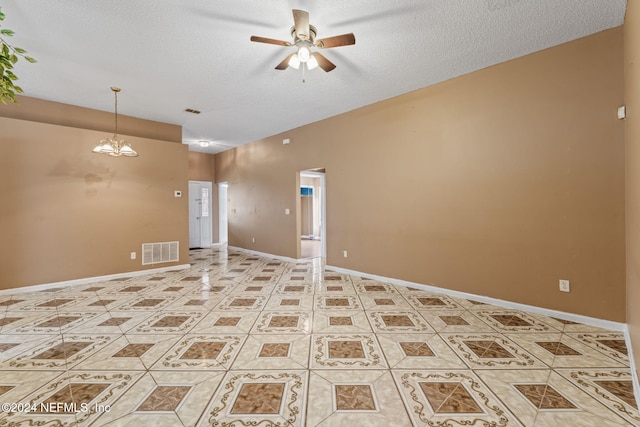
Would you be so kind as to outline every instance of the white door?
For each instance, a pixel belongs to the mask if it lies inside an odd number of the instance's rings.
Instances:
[[[219,209],[219,244],[226,244],[228,241],[228,221],[227,212],[228,190],[228,183],[224,182],[218,184],[218,193],[219,199],[218,203]]]
[[[212,240],[212,233],[211,210],[212,206],[211,197],[211,182],[193,181],[189,181],[189,248],[206,247],[210,247]]]

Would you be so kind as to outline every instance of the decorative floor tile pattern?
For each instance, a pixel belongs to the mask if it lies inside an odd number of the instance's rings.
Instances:
[[[31,412],[0,411],[0,425],[32,425],[125,426],[131,425],[238,426],[427,426],[482,425],[497,427],[528,426],[640,426],[627,349],[622,333],[569,321],[325,270],[319,258],[288,262],[217,248],[190,251],[190,269],[31,292],[4,291],[0,297],[0,396],[3,402],[35,402],[51,409]],[[90,409],[73,412],[74,405]]]

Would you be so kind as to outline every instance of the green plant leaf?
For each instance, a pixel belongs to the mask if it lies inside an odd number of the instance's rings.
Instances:
[[[0,34],[2,34],[11,37],[15,34],[15,32],[9,29],[2,29],[1,31],[0,29]]]
[[[14,47],[14,49],[17,53],[21,54],[25,54],[26,52],[26,50],[18,47]]]
[[[35,63],[38,61],[32,57],[28,56],[25,56],[24,59],[31,63]]]

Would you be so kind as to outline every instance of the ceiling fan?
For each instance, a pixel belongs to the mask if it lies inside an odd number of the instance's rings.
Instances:
[[[292,42],[256,36],[251,36],[250,41],[285,46],[293,46],[297,47],[297,52],[289,55],[280,63],[274,68],[277,70],[284,70],[289,67],[298,69],[302,66],[310,70],[319,67],[326,72],[331,71],[337,67],[324,56],[318,52],[312,52],[310,48],[324,49],[351,45],[355,45],[355,35],[351,33],[316,40],[317,30],[314,26],[309,24],[309,13],[306,11],[294,9],[293,13],[294,25],[291,30]]]

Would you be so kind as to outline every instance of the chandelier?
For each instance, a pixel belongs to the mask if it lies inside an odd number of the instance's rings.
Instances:
[[[120,139],[117,134],[118,126],[117,94],[122,90],[116,87],[111,87],[111,89],[114,93],[115,99],[115,129],[113,137],[101,140],[99,144],[93,149],[93,153],[106,154],[115,157],[125,156],[128,157],[135,157],[139,154],[132,148],[130,144],[123,139]]]

